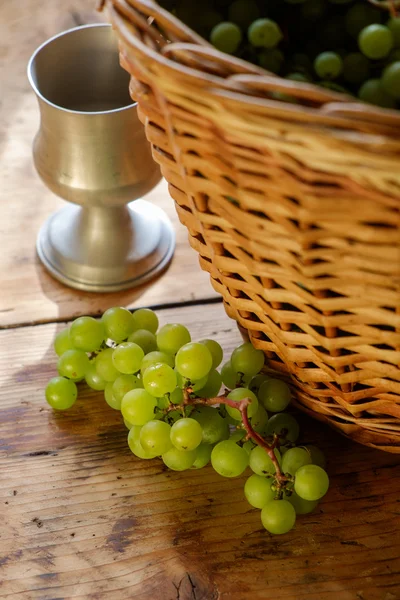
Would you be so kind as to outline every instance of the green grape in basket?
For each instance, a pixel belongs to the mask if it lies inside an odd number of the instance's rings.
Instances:
[[[266,19],[258,19],[251,24],[248,29],[248,38],[250,43],[257,48],[262,47],[271,49],[276,47],[283,38],[282,32],[279,26],[274,20],[264,18]]]
[[[242,40],[242,32],[238,25],[231,22],[221,22],[212,29],[210,36],[210,41],[217,49],[229,54],[234,54],[238,49]]]

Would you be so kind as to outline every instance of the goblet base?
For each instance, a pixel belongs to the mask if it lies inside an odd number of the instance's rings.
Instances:
[[[85,291],[100,292],[109,292],[138,287],[161,273],[172,259],[175,247],[175,235],[172,225],[163,210],[144,200],[136,200],[130,204],[119,207],[82,207],[71,204],[54,214],[45,222],[38,235],[36,247],[39,258],[51,275],[67,286]]]

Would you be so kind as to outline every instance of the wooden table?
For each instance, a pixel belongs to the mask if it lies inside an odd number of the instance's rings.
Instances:
[[[72,291],[52,280],[36,260],[34,247],[37,230],[45,218],[63,203],[44,188],[32,169],[31,142],[38,125],[37,105],[24,74],[28,57],[38,44],[60,30],[100,18],[93,8],[94,0],[3,0],[0,6],[0,198],[0,237],[1,241],[0,280],[0,598],[23,600],[89,599],[188,600],[400,600],[400,471],[397,457],[358,446],[306,418],[301,418],[308,441],[318,443],[328,456],[331,489],[315,514],[299,520],[293,533],[273,538],[261,528],[259,510],[252,510],[243,498],[243,478],[226,481],[207,468],[200,472],[170,473],[157,461],[140,461],[130,453],[120,416],[103,402],[100,394],[83,392],[76,408],[65,414],[54,414],[44,402],[43,388],[56,369],[52,341],[59,328],[79,314],[98,314],[111,305],[159,306],[160,322],[178,321],[190,326],[194,338],[212,336],[219,340],[228,354],[239,340],[236,325],[226,317],[222,306],[187,243],[185,230],[179,225],[163,183],[149,197],[167,210],[177,229],[178,245],[173,265],[165,276],[139,295],[132,292],[101,296]]]

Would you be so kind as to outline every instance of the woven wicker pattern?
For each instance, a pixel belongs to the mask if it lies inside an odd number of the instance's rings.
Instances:
[[[307,412],[323,420],[359,442],[400,453],[400,113],[360,105],[345,96],[309,85],[283,80],[249,64],[219,53],[151,0],[108,0],[109,15],[120,37],[122,64],[132,74],[131,93],[138,103],[155,159],[161,166],[182,222],[187,226],[191,246],[199,253],[201,266],[210,273],[213,286],[223,296],[227,313],[246,331],[255,346],[264,350],[268,360],[268,368],[288,376],[293,384],[298,404]],[[297,98],[297,104],[276,100],[276,91]]]

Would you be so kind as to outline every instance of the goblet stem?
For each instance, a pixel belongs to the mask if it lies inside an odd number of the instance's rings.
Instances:
[[[174,234],[171,224],[161,209],[142,200],[137,200],[128,205],[117,207],[80,207],[76,205],[70,205],[51,216],[40,231],[37,243],[39,257],[54,277],[72,287],[89,291],[115,291],[141,285],[162,271],[171,260],[174,249]]]

